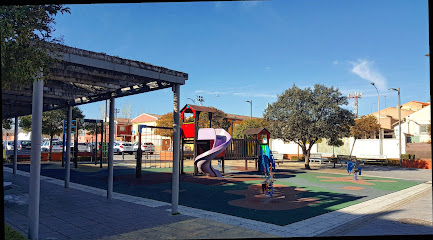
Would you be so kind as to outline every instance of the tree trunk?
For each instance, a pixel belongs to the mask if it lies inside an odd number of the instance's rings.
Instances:
[[[356,137],[354,140],[350,154],[350,158],[352,155],[352,154],[356,140]]]
[[[306,149],[306,146],[304,145],[303,144],[302,149],[304,158],[304,162],[305,168],[306,169],[310,170],[311,169],[309,165],[309,163],[310,151]]]
[[[49,152],[48,161],[51,161],[52,148],[53,136],[54,135],[50,135],[50,139]]]

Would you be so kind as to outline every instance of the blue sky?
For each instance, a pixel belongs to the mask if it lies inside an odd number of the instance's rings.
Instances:
[[[214,106],[228,113],[250,116],[250,105],[244,101],[253,100],[253,116],[262,117],[266,104],[277,101],[277,96],[295,84],[301,88],[313,87],[317,83],[338,88],[345,97],[350,93],[362,92],[363,96],[359,101],[358,114],[363,115],[377,111],[377,92],[370,82],[375,82],[379,90],[381,109],[397,105],[397,93],[387,89],[401,87],[401,102],[405,103],[413,100],[425,102],[430,101],[429,58],[423,55],[429,52],[428,37],[428,1],[424,0],[275,0],[271,1],[217,2],[152,3],[68,5],[72,13],[56,16],[55,36],[63,36],[66,45],[148,63],[188,73],[190,78],[181,88],[181,108],[199,95],[205,98],[204,106]],[[142,112],[160,114],[172,111],[173,97],[170,89],[118,98],[115,106],[120,109],[130,104],[132,108],[132,116]],[[87,118],[100,118],[99,106],[105,106],[105,101],[80,106]],[[352,109],[353,98],[345,108]]]

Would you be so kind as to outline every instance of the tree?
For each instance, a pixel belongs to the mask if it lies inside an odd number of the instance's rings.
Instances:
[[[156,126],[161,127],[168,127],[172,128],[174,123],[173,118],[173,113],[171,112],[168,113],[163,115],[157,120],[156,125]],[[169,129],[155,129],[155,134],[158,135],[169,137],[172,139],[173,135],[173,130]]]
[[[129,103],[125,104],[122,104],[121,111],[120,109],[121,115],[122,118],[130,119],[132,115],[132,105]]]
[[[231,126],[230,122],[228,122],[226,118],[228,116],[224,112],[214,107],[209,107],[216,111],[212,113],[212,128],[221,128],[227,131],[230,127]],[[201,112],[199,118],[199,128],[208,128],[209,126],[209,113],[207,112]]]
[[[374,136],[376,132],[378,132],[380,128],[380,126],[376,117],[372,115],[365,115],[360,118],[355,120],[355,124],[351,127],[350,131],[350,135],[354,137],[354,140],[352,148],[350,155],[352,155],[353,148],[357,139],[366,138],[371,137],[369,136]]]
[[[243,121],[237,126],[236,127],[233,132],[233,136],[232,137],[236,139],[241,139],[244,137],[244,133],[247,129],[252,128],[264,128],[268,129],[270,128],[270,124],[266,120],[257,118],[253,118],[252,120],[248,119]]]
[[[322,85],[316,84],[313,91],[311,88],[301,89],[295,85],[278,96],[278,100],[270,105],[264,112],[264,119],[270,122],[270,131],[275,138],[282,139],[287,142],[292,141],[298,144],[302,149],[305,160],[305,168],[310,170],[309,161],[310,153],[312,146],[322,138],[326,138],[331,139],[344,137],[349,135],[350,129],[354,121],[354,115],[348,110],[341,107],[348,104],[347,98],[340,93],[338,89],[329,88]]]
[[[339,138],[332,138],[328,140],[327,144],[333,147],[333,153],[332,157],[336,156],[334,154],[334,147],[339,147],[344,145],[344,142]]]
[[[57,13],[70,13],[70,9],[59,4],[49,4],[47,5],[6,5],[0,7],[0,22],[1,44],[1,69],[2,89],[8,89],[12,86],[31,85],[36,78],[37,74],[42,71],[44,76],[48,75],[49,66],[54,63],[58,52],[56,44],[46,44],[49,43],[61,43],[60,39],[52,38],[51,34],[55,31],[53,25],[55,24],[54,17]]]
[[[60,109],[43,112],[42,117],[42,134],[46,134],[50,136],[50,141],[49,160],[51,161],[52,146],[52,142],[55,135],[59,135],[63,133],[63,128],[64,120],[67,119],[67,108],[62,108],[64,109]],[[32,128],[32,115],[28,115],[20,118],[19,126],[26,132],[30,132]],[[84,118],[82,111],[78,107],[74,106],[72,109],[72,119],[80,118]]]
[[[2,119],[2,128],[9,130],[11,129],[12,119],[8,118],[10,119]]]

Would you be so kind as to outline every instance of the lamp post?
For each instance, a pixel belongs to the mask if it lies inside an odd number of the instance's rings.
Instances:
[[[396,89],[395,88],[391,88],[388,90],[397,91],[398,93],[398,109],[399,125],[399,152],[400,164],[400,168],[402,165],[401,148],[401,139],[402,135],[401,128],[401,116],[400,99],[400,88]]]
[[[382,143],[381,124],[380,126],[380,102],[379,93],[377,88],[374,82],[372,82],[371,85],[373,85],[375,88],[377,92],[378,96],[378,115],[379,131],[379,139],[380,151],[380,155],[382,155],[383,154]]]
[[[252,120],[252,100],[249,100],[244,102],[249,102],[250,104],[250,120]]]
[[[192,101],[195,106],[195,100],[191,98],[186,98]]]

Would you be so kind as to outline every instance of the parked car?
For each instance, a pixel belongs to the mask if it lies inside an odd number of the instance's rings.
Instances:
[[[6,142],[4,140],[3,145],[3,149],[9,150],[13,150],[14,148],[14,141],[8,141],[6,146]]]
[[[118,154],[122,154],[122,152],[128,153],[132,155],[134,152],[133,145],[132,143],[122,142],[116,142],[114,143],[113,152]]]
[[[93,142],[89,142],[91,143],[87,143],[87,150],[88,152],[92,152],[92,149],[94,149],[95,143]],[[99,142],[97,143],[98,151],[100,151],[101,147],[101,142]]]
[[[141,150],[145,153],[154,154],[155,150],[154,144],[150,142],[146,142],[148,143],[142,143],[141,148]],[[133,145],[133,149],[135,153],[138,149],[138,142],[135,142]]]
[[[18,150],[26,150],[24,149],[30,150],[31,148],[31,141],[29,140],[18,140]]]
[[[62,152],[63,144],[63,142],[61,141],[53,141],[52,144],[52,152]],[[41,146],[41,151],[44,152],[49,152],[50,146],[50,142],[48,141],[46,142],[44,142]]]
[[[89,152],[90,147],[89,147],[87,143],[80,143],[79,141],[78,146],[78,152]],[[71,142],[72,147],[71,145],[72,149],[74,146],[73,142]]]

